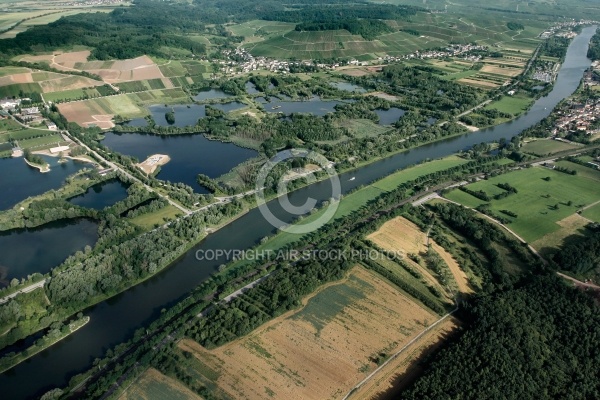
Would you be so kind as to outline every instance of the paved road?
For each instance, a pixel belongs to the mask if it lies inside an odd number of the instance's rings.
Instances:
[[[19,294],[22,293],[27,293],[32,291],[40,287],[43,287],[46,281],[46,279],[44,279],[40,281],[24,287],[17,291],[9,295],[0,298],[0,304],[2,304],[15,297]]]

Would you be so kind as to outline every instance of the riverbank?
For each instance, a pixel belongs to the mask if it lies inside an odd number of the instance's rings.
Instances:
[[[31,162],[25,158],[23,158],[26,164],[33,168],[39,169],[38,170],[42,173],[46,173],[51,171],[49,164],[41,165],[35,164]]]
[[[45,336],[34,344],[25,350],[16,354],[9,354],[0,359],[0,374],[14,367],[20,363],[47,349],[53,345],[59,342],[86,325],[90,320],[90,316],[85,316],[71,323],[67,327],[69,331],[65,332],[61,331],[58,337],[50,339]]]

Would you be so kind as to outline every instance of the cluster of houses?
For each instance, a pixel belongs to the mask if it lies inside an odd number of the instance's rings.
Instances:
[[[600,115],[600,100],[589,100],[584,103],[574,103],[570,104],[568,109],[564,110],[560,110],[556,113],[560,115],[551,134],[555,136],[571,132],[584,132],[589,135],[593,135],[599,131],[593,128],[593,125],[597,119],[596,115]]]
[[[551,62],[546,62],[541,65],[537,66],[533,72],[532,79],[541,81],[547,83],[553,82],[555,80],[558,70],[559,64]]]
[[[408,59],[429,59],[436,58],[457,57],[473,51],[487,51],[488,47],[484,46],[468,44],[464,45],[457,44],[453,44],[442,50],[418,51],[418,50],[413,53],[401,56],[393,57],[395,56],[387,56],[384,58],[379,58],[389,62],[398,61]],[[481,55],[475,54],[466,54],[465,59],[476,62],[481,59]]]
[[[58,127],[52,122],[45,119],[37,106],[26,107],[21,105],[22,101],[27,101],[30,99],[25,98],[23,99],[5,99],[0,101],[0,109],[1,107],[0,115],[6,116],[11,115],[22,123],[30,125],[39,125],[44,123],[49,130],[58,130]]]
[[[222,72],[229,74],[241,74],[258,70],[267,70],[273,72],[278,72],[289,73],[290,67],[297,66],[313,66],[324,69],[334,69],[343,65],[368,65],[368,62],[361,62],[355,59],[344,62],[338,62],[329,64],[325,63],[316,63],[312,61],[284,61],[262,57],[254,57],[249,52],[242,48],[232,50],[226,50],[222,53],[230,59],[227,61],[219,60],[221,61],[214,60],[212,61],[221,65]]]
[[[598,21],[588,20],[581,20],[577,21],[573,20],[571,21],[559,23],[549,28],[540,34],[539,37],[542,39],[546,39],[553,36],[557,36],[574,37],[576,33],[570,32],[559,32],[564,30],[571,31],[575,27],[583,25],[591,25],[598,24]],[[568,35],[574,35],[572,36],[566,36]]]
[[[125,2],[124,0],[84,0],[82,1],[75,1],[59,3],[54,4],[55,6],[66,7],[70,7],[77,6],[75,7],[90,6],[104,6],[108,5],[121,4]]]
[[[315,63],[311,61],[284,61],[262,57],[254,57],[246,50],[242,48],[238,48],[234,50],[226,50],[222,53],[230,60],[225,61],[221,60],[213,60],[213,62],[221,65],[222,72],[229,74],[241,74],[259,70],[267,70],[273,72],[278,72],[289,73],[291,66],[314,66],[324,69],[336,69],[337,67],[349,65],[362,66],[370,65],[368,62],[360,61],[353,59],[344,62],[324,63]],[[410,54],[396,57],[392,56],[379,57],[378,61],[390,62],[416,58],[423,59],[454,57],[475,51],[486,51],[489,47],[469,44],[465,45],[453,44],[442,50],[434,50],[421,52],[417,51]],[[467,54],[464,58],[475,62],[480,60],[482,56],[475,54]]]

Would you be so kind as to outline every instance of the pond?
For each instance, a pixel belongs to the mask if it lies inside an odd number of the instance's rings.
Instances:
[[[380,118],[379,125],[390,125],[398,121],[406,112],[405,110],[396,107],[392,107],[386,110],[380,109],[374,110]]]
[[[201,173],[213,178],[217,177],[229,171],[234,167],[247,160],[258,155],[257,151],[240,147],[230,143],[208,140],[202,134],[188,135],[175,135],[163,136],[139,133],[117,134],[109,131],[101,143],[114,151],[135,157],[142,161],[152,154],[168,154],[172,160],[162,167],[157,178],[174,182],[182,182],[192,187],[198,193],[208,193],[196,180],[197,175]]]
[[[70,203],[78,206],[100,210],[113,205],[117,202],[127,198],[127,189],[129,185],[124,183],[117,179],[113,179],[95,185],[87,189],[86,193],[67,199]]]
[[[245,88],[248,94],[256,94],[261,93],[252,82],[248,81],[245,85]]]
[[[77,161],[69,160],[63,163],[58,163],[58,158],[54,157],[42,156],[50,165],[51,171],[47,173],[40,173],[38,169],[31,167],[25,163],[24,158],[0,158],[0,189],[3,193],[0,196],[0,210],[4,210],[29,197],[41,194],[51,189],[58,189],[67,177],[75,173],[85,167],[90,167],[92,165]]]
[[[318,116],[322,116],[331,112],[335,112],[335,106],[344,102],[333,100],[322,100],[318,97],[313,97],[307,100],[301,101],[295,101],[283,100],[273,97],[268,100],[259,96],[256,100],[263,105],[265,111],[271,113],[281,113],[285,114],[298,113],[308,113]]]
[[[195,101],[202,101],[214,99],[220,99],[225,98],[232,97],[232,95],[226,93],[219,89],[207,89],[209,90],[204,90],[199,92],[196,96],[192,96]]]
[[[61,263],[71,254],[79,250],[83,250],[86,245],[93,246],[98,238],[98,223],[85,219],[74,219],[72,220],[62,220],[51,222],[35,228],[23,228],[0,232],[0,248],[2,248],[2,257],[0,261],[0,286],[5,286],[14,278],[20,279],[36,272],[44,274]]]
[[[340,90],[342,90],[352,92],[365,93],[366,91],[363,87],[347,82],[330,82],[330,85]]]
[[[206,105],[190,104],[186,105],[171,105],[173,106],[157,105],[149,106],[148,108],[156,124],[160,126],[174,126],[179,127],[192,126],[197,124],[198,119],[206,117]],[[243,103],[234,101],[226,103],[209,104],[212,107],[227,112],[246,107]],[[147,126],[147,122],[145,118],[138,118],[127,122],[125,125],[139,127]],[[166,113],[173,111],[175,115],[175,123],[169,124],[166,119]]]

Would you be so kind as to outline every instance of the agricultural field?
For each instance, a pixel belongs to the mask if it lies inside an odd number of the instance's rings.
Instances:
[[[88,99],[102,96],[94,87],[89,89],[75,89],[56,92],[44,93],[44,100],[53,102],[66,101],[70,101]]]
[[[228,26],[228,30],[235,36],[244,36],[244,43],[250,43],[260,41],[295,30],[294,29],[296,24],[283,22],[274,21],[254,20],[255,21],[250,21],[239,24]]]
[[[147,111],[138,106],[129,95],[119,95],[102,98],[58,104],[59,110],[69,122],[75,122],[82,126],[87,127],[94,125],[103,128],[112,128],[114,125],[111,121],[114,115],[120,115],[124,117],[136,118],[147,115]]]
[[[25,31],[31,27],[37,25],[43,25],[48,24],[66,16],[78,14],[84,12],[111,12],[112,8],[101,7],[93,8],[64,9],[65,3],[61,5],[63,9],[42,9],[33,11],[21,12],[16,11],[4,14],[0,21],[0,31],[6,31],[0,34],[0,39],[14,38],[18,34]],[[41,4],[37,3],[38,7]],[[20,24],[15,26],[18,22]]]
[[[345,30],[335,30],[333,31],[311,32],[302,32],[292,31],[276,37],[254,44],[247,45],[246,48],[254,55],[281,59],[286,58],[309,59],[344,57],[349,57],[368,56],[368,60],[376,57],[372,53],[384,54],[387,48],[379,41],[368,41],[360,36],[353,35]]]
[[[428,238],[426,233],[421,231],[415,224],[402,217],[397,217],[383,224],[379,230],[366,237],[378,247],[390,251],[399,252],[403,255],[406,262],[426,277],[430,277],[435,276],[435,273],[409,259],[408,254],[425,254],[428,250],[428,243],[430,243],[432,248],[443,260],[448,267],[452,275],[460,293],[467,294],[473,293],[473,290],[464,271],[459,266],[451,254],[432,240]]]
[[[7,143],[12,140],[16,140],[21,148],[34,150],[42,150],[47,148],[56,146],[65,142],[61,135],[54,131],[22,128],[19,126],[15,129],[10,126],[11,130],[0,134],[0,143]]]
[[[289,312],[270,322],[245,337],[211,351],[186,338],[178,344],[179,350],[191,353],[194,357],[186,371],[218,396],[237,398],[341,398],[346,394],[384,359],[397,351],[439,317],[420,306],[400,292],[397,288],[374,273],[355,266],[344,280],[327,285],[303,301],[303,307],[299,310]]]
[[[569,150],[576,149],[582,146],[578,144],[565,143],[565,142],[549,139],[539,139],[528,142],[521,147],[521,149],[523,152],[541,156],[547,155]]]
[[[581,213],[582,216],[592,221],[600,223],[600,204],[597,204],[585,210]]]
[[[534,101],[534,99],[524,94],[518,93],[512,96],[504,96],[499,100],[491,103],[485,106],[485,109],[494,109],[508,114],[517,115],[521,114],[526,111],[529,107]]]
[[[176,380],[168,377],[162,374],[153,368],[149,368],[130,386],[118,397],[121,400],[161,400],[165,399],[176,400],[200,400],[201,398],[190,390],[184,385]]]
[[[382,369],[368,381],[352,394],[350,400],[361,399],[369,399],[390,400],[400,398],[401,391],[423,372],[423,367],[418,361],[425,359],[437,349],[460,325],[459,321],[452,317],[445,320],[429,331],[419,339],[417,343],[407,349]]]
[[[560,227],[559,229],[546,235],[531,243],[532,246],[544,256],[549,256],[557,251],[571,240],[573,240],[573,235],[585,233],[585,226],[589,224],[589,220],[576,213],[557,222]]]
[[[44,71],[38,71],[25,68],[3,67],[0,70],[0,95],[9,96],[16,96],[21,91],[28,93],[34,92],[45,93],[95,87],[104,84],[103,82],[91,79],[86,77],[62,74]]]
[[[469,207],[475,207],[487,203],[493,213],[507,218],[511,221],[508,226],[529,243],[533,242],[561,228],[558,222],[573,214],[579,209],[600,200],[600,191],[598,187],[600,172],[581,166],[581,168],[589,170],[584,174],[571,175],[544,167],[539,166],[516,171],[471,184],[466,187],[471,190],[485,192],[492,200],[488,202],[475,197],[458,189],[453,190],[444,196],[449,199]],[[519,191],[505,197],[497,200],[492,197],[506,192],[495,185],[507,183]],[[564,162],[566,168],[577,170],[574,163]],[[516,219],[501,211],[506,210],[517,214]]]

